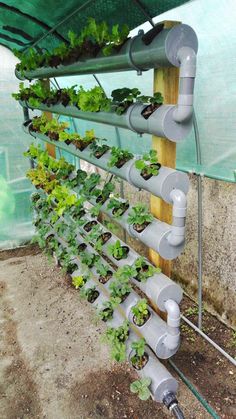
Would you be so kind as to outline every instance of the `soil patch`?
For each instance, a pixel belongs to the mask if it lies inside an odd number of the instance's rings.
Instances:
[[[0,251],[0,261],[3,261],[11,258],[15,258],[30,255],[36,255],[40,253],[41,253],[41,251],[37,244],[31,244],[33,245],[24,246],[14,249]]]

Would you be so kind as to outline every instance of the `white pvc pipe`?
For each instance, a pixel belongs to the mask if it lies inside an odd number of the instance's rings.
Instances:
[[[170,197],[173,203],[173,208],[172,212],[173,218],[173,222],[171,227],[171,231],[168,237],[167,238],[168,242],[173,246],[177,246],[183,243],[185,239],[185,222],[187,210],[187,199],[185,193],[182,191],[177,189],[173,189],[170,193]]]
[[[196,73],[196,53],[192,48],[188,47],[182,47],[178,52],[177,57],[180,63],[180,69],[179,92],[177,105],[173,113],[173,118],[175,122],[181,123],[187,121],[192,117],[193,113],[193,97],[194,85]]]
[[[180,340],[180,333],[179,329],[180,325],[180,309],[178,304],[173,300],[168,299],[165,303],[165,307],[167,314],[167,320],[168,332],[164,342],[165,346],[169,348],[170,350],[174,350],[179,346]]]

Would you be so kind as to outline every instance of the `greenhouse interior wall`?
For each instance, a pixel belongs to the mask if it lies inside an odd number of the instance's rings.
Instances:
[[[174,20],[186,22],[197,32],[199,40],[198,67],[195,91],[195,108],[200,138],[202,165],[197,164],[194,131],[177,148],[177,168],[190,173],[191,189],[188,198],[187,233],[185,250],[173,264],[173,274],[175,279],[181,283],[194,299],[197,295],[197,266],[198,260],[197,245],[197,174],[202,174],[203,196],[203,284],[204,304],[225,322],[232,326],[236,326],[235,307],[236,301],[235,292],[235,259],[233,247],[236,241],[235,215],[236,193],[235,177],[236,169],[235,123],[236,115],[236,72],[234,64],[236,43],[235,30],[236,9],[234,0],[223,2],[219,0],[193,0],[158,17],[153,21]],[[20,129],[23,120],[22,109],[11,97],[11,93],[17,90],[19,82],[15,77],[14,70],[16,59],[10,51],[0,45],[1,65],[0,81],[1,97],[1,115],[5,117],[1,121],[0,174],[0,248],[10,248],[26,244],[33,237],[32,217],[30,207],[30,195],[33,189],[25,175],[30,163],[22,156],[32,140]],[[127,130],[119,129],[94,123],[93,127],[97,136],[107,138],[108,144],[119,145],[139,153],[151,147],[151,136],[145,135],[139,136]],[[118,74],[98,75],[98,79],[108,96],[113,89],[126,85],[139,88],[144,95],[152,92],[153,72],[149,71],[139,76],[126,72]],[[57,79],[59,87],[80,84],[87,88],[93,86],[96,82],[92,75]],[[136,190],[124,184],[125,195],[129,196],[131,201],[144,200],[149,203],[149,195],[142,191],[138,196]],[[81,133],[92,126],[90,122],[70,120]],[[140,28],[149,29],[151,24],[147,23],[132,31],[133,36]],[[227,115],[227,130],[224,122]]]

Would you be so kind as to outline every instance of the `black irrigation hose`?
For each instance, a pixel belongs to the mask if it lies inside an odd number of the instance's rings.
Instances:
[[[182,411],[178,405],[176,404],[177,405],[173,405],[170,410],[170,411],[175,418],[178,419],[185,419],[184,415]]]

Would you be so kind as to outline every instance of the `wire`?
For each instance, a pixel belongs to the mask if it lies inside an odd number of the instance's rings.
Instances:
[[[216,419],[220,419],[220,418],[215,411],[202,396],[197,390],[195,387],[187,378],[178,368],[173,361],[169,360],[168,361],[168,362],[179,376],[181,379],[189,389],[202,405],[211,416]]]
[[[201,331],[202,327],[202,317],[203,307],[202,296],[203,292],[202,288],[203,266],[202,247],[203,249],[203,233],[202,229],[203,219],[202,196],[202,175],[198,173],[197,178],[197,184],[198,206],[198,326]],[[195,139],[196,151],[196,156],[197,164],[200,165],[202,164],[201,152],[200,139],[197,121],[195,111],[193,111],[193,123]]]

